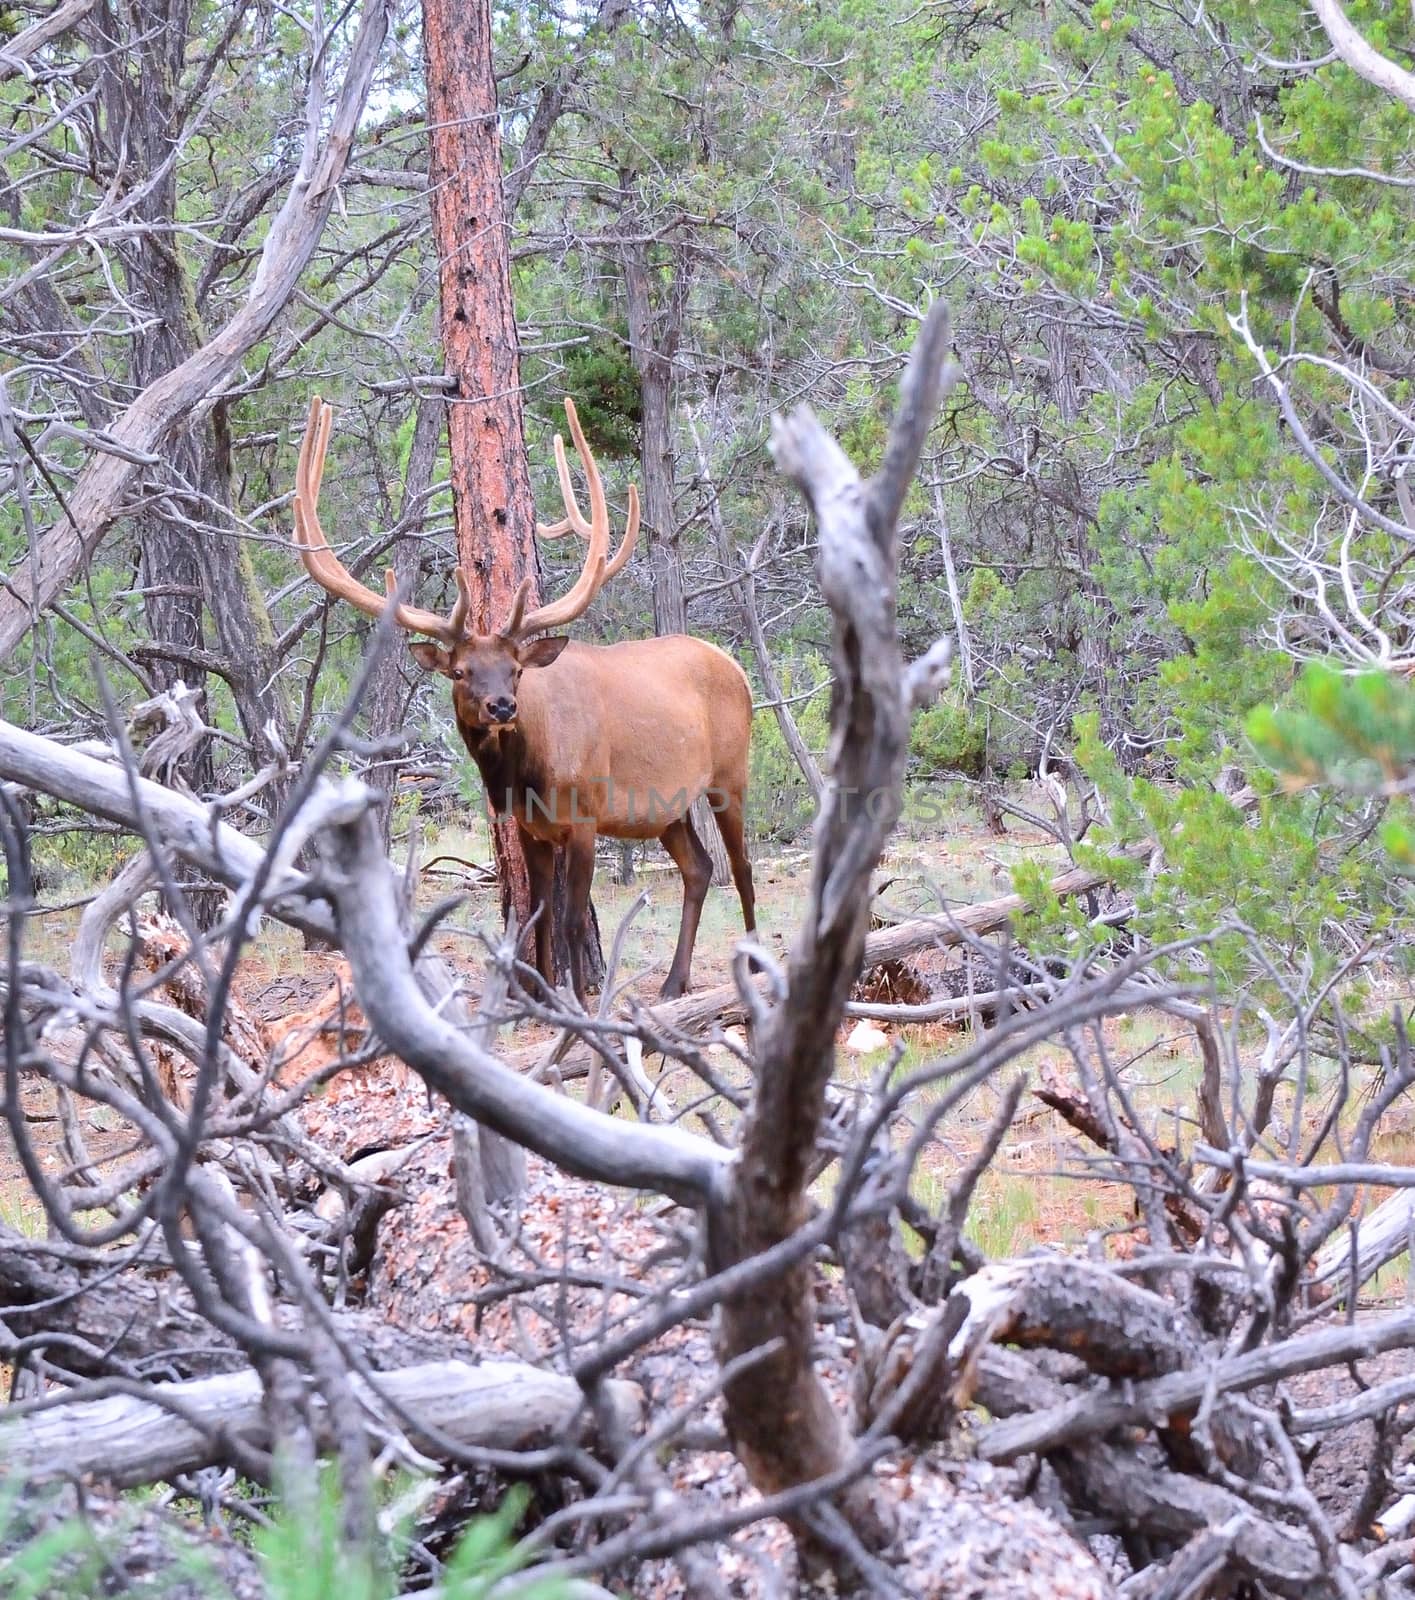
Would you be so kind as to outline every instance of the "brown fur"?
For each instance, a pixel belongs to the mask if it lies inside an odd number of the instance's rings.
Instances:
[[[727,846],[748,932],[754,931],[754,898],[742,827],[752,709],[750,685],[738,664],[712,644],[685,635],[599,646],[541,640],[528,645],[500,636],[475,636],[447,649],[419,642],[411,647],[420,663],[451,678],[458,730],[481,772],[493,810],[514,814],[526,844],[535,906],[548,892],[549,858],[535,846],[567,848],[571,853],[571,948],[576,951],[586,912],[595,836],[662,840],[685,876],[684,920],[664,994],[686,989],[698,918],[710,875],[710,861],[686,814],[705,795]],[[550,978],[548,912],[538,917],[537,966]],[[549,665],[537,666],[535,656],[555,654]]]

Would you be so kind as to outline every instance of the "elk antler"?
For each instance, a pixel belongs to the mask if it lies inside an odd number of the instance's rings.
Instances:
[[[602,481],[595,461],[581,428],[574,402],[567,397],[565,407],[571,434],[587,476],[591,515],[587,522],[577,503],[561,436],[555,435],[554,452],[566,517],[555,525],[538,524],[537,531],[542,537],[558,538],[572,531],[588,541],[585,563],[575,585],[561,599],[539,607],[522,618],[529,584],[519,589],[504,634],[525,635],[565,625],[582,615],[605,582],[625,567],[637,536],[641,516],[636,485],[628,489],[629,506],[625,535],[613,557],[609,557],[609,517]]]
[[[386,595],[380,595],[363,585],[343,566],[330,547],[319,519],[317,506],[324,465],[332,424],[332,408],[317,396],[312,399],[309,416],[298,459],[294,504],[294,540],[308,574],[331,595],[346,600],[371,617],[380,618],[390,604],[396,604],[395,620],[403,629],[437,638],[451,645],[465,638],[470,596],[465,576],[460,567],[454,572],[459,595],[447,617],[396,601],[397,581],[393,570],[386,572]]]

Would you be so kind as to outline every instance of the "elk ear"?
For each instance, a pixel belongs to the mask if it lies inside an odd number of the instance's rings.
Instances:
[[[551,637],[539,639],[529,644],[518,647],[517,658],[522,668],[550,666],[558,657],[570,641],[565,637]]]
[[[412,641],[408,648],[420,667],[427,671],[437,672],[445,676],[450,674],[451,652],[433,643],[425,641]]]

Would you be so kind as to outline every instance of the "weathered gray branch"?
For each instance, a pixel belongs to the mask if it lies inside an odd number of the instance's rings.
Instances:
[[[709,1215],[709,1260],[720,1270],[772,1249],[800,1226],[834,1059],[834,1035],[864,954],[872,872],[899,814],[912,705],[897,630],[897,515],[940,399],[952,377],[944,364],[951,334],[946,308],[936,305],[925,320],[901,386],[900,402],[879,471],[866,487],[840,447],[805,406],[772,422],[772,449],[779,469],[806,494],[818,526],[818,577],[835,625],[832,658],[835,675],[828,782],[816,826],[810,901],[793,944],[785,996],[758,1020],[754,1067],[757,1087],[723,1205]],[[790,1268],[766,1294],[759,1289],[725,1298],[719,1315],[719,1355],[724,1364],[769,1346],[776,1352],[725,1384],[726,1416],[737,1450],[755,1485],[768,1494],[828,1476],[840,1468],[849,1450],[845,1425],[814,1369],[814,1294],[805,1262]],[[840,1504],[855,1536],[878,1548],[884,1535],[876,1488],[861,1481],[841,1496]]]
[[[380,846],[372,813],[366,806],[356,818],[334,825],[325,838],[326,886],[335,903],[338,940],[350,960],[360,1004],[382,1041],[457,1109],[579,1176],[623,1187],[653,1189],[689,1204],[707,1204],[719,1194],[731,1152],[674,1128],[621,1121],[525,1080],[452,1026],[429,1006],[418,987],[399,926],[393,876]]]
[[[1415,113],[1415,74],[1378,52],[1350,22],[1338,0],[1309,0],[1310,6],[1341,59],[1357,75],[1402,103],[1409,110]]]
[[[234,1438],[259,1449],[269,1448],[268,1425],[261,1380],[253,1370],[178,1383],[154,1385],[152,1401],[125,1394],[65,1404],[5,1421],[2,1434],[7,1462],[33,1480],[93,1476],[122,1489],[169,1478],[225,1459],[223,1439]],[[436,1433],[465,1446],[512,1450],[532,1448],[590,1433],[590,1419],[579,1387],[572,1379],[519,1363],[489,1362],[479,1366],[449,1359],[378,1375],[378,1390],[433,1432],[425,1436],[408,1429],[413,1444],[436,1456]],[[609,1383],[609,1402],[630,1430],[639,1420],[642,1399],[635,1384]],[[356,1380],[370,1415],[367,1432],[377,1446],[379,1402],[369,1384]]]
[[[1415,1347],[1415,1311],[1406,1311],[1357,1325],[1301,1335],[1242,1354],[1137,1384],[1128,1393],[1088,1394],[1046,1410],[996,1423],[981,1430],[977,1442],[978,1455],[989,1460],[1005,1460],[1101,1436],[1117,1428],[1166,1421],[1172,1414],[1195,1409],[1209,1395],[1244,1391],[1292,1376],[1395,1350]]]
[[[93,7],[95,0],[64,0],[53,11],[18,34],[0,52],[0,81],[16,73],[26,72],[26,64],[35,53],[51,40],[58,37],[82,19]]]
[[[429,1006],[417,984],[400,927],[394,880],[369,813],[373,793],[352,782],[341,791],[339,804],[358,814],[355,821],[330,828],[337,919],[311,898],[309,877],[289,866],[272,872],[272,911],[284,920],[342,944],[350,958],[362,1005],[381,1038],[459,1110],[580,1176],[618,1185],[654,1189],[690,1204],[705,1204],[717,1193],[729,1154],[710,1142],[674,1129],[621,1122],[530,1083],[473,1043]],[[0,721],[0,777],[50,794],[127,826],[136,822],[129,777],[120,769]],[[159,843],[233,886],[247,882],[265,861],[261,848],[197,803],[146,780],[130,780]],[[317,797],[310,810],[326,815],[332,807]],[[284,838],[304,837],[300,828],[288,828]]]
[[[18,783],[134,830],[138,821],[134,792],[159,844],[233,888],[247,883],[264,862],[265,853],[258,844],[219,819],[214,810],[150,780],[134,777],[131,782],[121,767],[71,749],[0,720],[0,779]],[[334,937],[333,922],[322,905],[308,897],[309,879],[291,867],[275,877],[272,913],[300,929],[330,940]]]
[[[1312,1279],[1331,1304],[1342,1304],[1388,1263],[1408,1251],[1415,1222],[1415,1188],[1402,1188],[1366,1215],[1339,1230],[1317,1254],[1312,1263]],[[1401,1179],[1408,1179],[1409,1168],[1394,1168]],[[1388,1182],[1389,1176],[1371,1180],[1354,1180]],[[1353,1231],[1355,1235],[1355,1258],[1353,1263]]]

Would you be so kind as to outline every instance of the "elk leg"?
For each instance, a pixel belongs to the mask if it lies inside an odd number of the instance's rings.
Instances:
[[[741,905],[746,933],[753,933],[756,929],[754,890],[752,870],[746,847],[742,794],[738,791],[729,793],[726,804],[720,808],[714,808],[714,817],[728,856],[731,870]]]
[[[676,998],[687,988],[693,950],[702,909],[712,875],[712,861],[686,814],[668,825],[660,840],[680,870],[684,885],[684,900],[677,946],[668,975],[660,991],[660,998]]]
[[[576,997],[584,1004],[583,958],[585,941],[588,930],[588,911],[595,861],[596,828],[592,825],[573,830],[566,846],[567,860],[566,933],[570,955],[571,979]]]
[[[553,937],[554,846],[523,832],[520,837],[527,866],[530,895],[530,910],[534,918],[535,966],[547,985],[553,987],[556,978]]]

